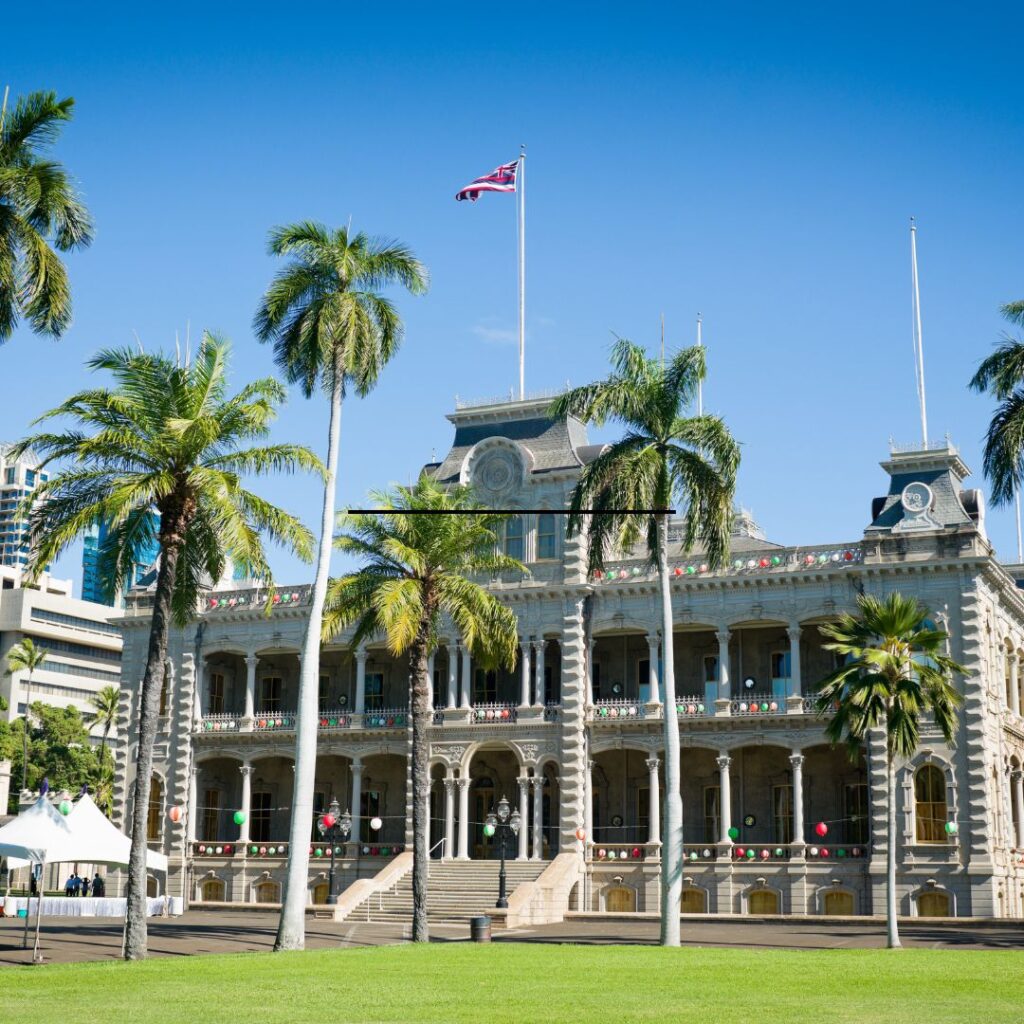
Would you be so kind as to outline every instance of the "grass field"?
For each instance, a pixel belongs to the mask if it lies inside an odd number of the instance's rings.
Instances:
[[[134,964],[112,962],[4,969],[0,1020],[24,1024],[76,1024],[80,1022],[242,1024],[301,1021],[360,1022],[454,1022],[529,1024],[533,1021],[624,1022],[687,1021],[728,1024],[899,1022],[903,1024],[1024,1021],[1024,955],[1014,951],[901,950],[765,951],[501,944],[491,945],[441,944],[279,954],[162,958]]]

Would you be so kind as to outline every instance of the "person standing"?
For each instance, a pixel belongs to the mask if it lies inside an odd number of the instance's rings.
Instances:
[[[94,876],[92,888],[94,898],[103,898],[105,895],[105,882],[98,872]]]
[[[83,897],[89,897],[90,879],[86,876],[81,879],[81,888]]]

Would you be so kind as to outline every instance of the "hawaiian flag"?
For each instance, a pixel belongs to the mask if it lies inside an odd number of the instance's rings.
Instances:
[[[467,199],[474,202],[479,198],[481,192],[516,192],[516,177],[519,161],[517,160],[500,166],[491,172],[474,180],[455,195],[456,200],[461,201]]]

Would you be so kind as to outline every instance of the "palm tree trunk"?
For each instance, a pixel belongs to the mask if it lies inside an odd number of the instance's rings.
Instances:
[[[26,702],[23,733],[23,759],[22,792],[27,789],[28,740],[31,697],[32,672],[30,669],[26,686]]]
[[[675,688],[672,608],[667,554],[668,538],[668,515],[658,515],[659,548],[657,557],[662,609],[663,676],[662,682],[664,733],[665,814],[661,856],[661,945],[666,946],[680,946],[680,922],[682,883],[682,804],[680,784],[680,747]]]
[[[331,394],[328,444],[320,539],[312,599],[302,647],[296,729],[296,752],[286,880],[280,920],[274,947],[275,951],[303,949],[308,882],[309,844],[311,837],[319,719],[319,660],[323,609],[329,577],[335,517],[336,488],[342,406],[343,374],[336,367]]]
[[[181,521],[173,522],[166,516],[160,530],[162,537],[175,537],[177,542],[161,544],[161,558],[152,616],[146,668],[142,683],[132,813],[132,838],[129,863],[124,955],[127,960],[144,959],[147,953],[146,879],[147,828],[154,748],[162,687],[166,666],[172,595],[175,587],[176,567],[185,526]]]
[[[896,871],[897,856],[896,845],[897,838],[896,791],[895,767],[891,742],[887,741],[887,885],[886,901],[887,921],[887,944],[889,948],[899,948],[901,944],[898,932],[897,908]]]
[[[431,716],[428,655],[427,650],[430,631],[430,615],[425,615],[412,646],[410,660],[412,675],[411,683],[412,757],[411,771],[413,834],[413,873],[412,877],[413,909],[412,938],[414,942],[428,942],[427,892],[428,888],[429,789],[429,751],[427,735],[429,720]]]

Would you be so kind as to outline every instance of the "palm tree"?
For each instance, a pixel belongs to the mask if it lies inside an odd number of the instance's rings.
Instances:
[[[843,659],[843,663],[819,683],[818,714],[833,714],[825,730],[833,745],[845,742],[854,758],[859,757],[870,730],[884,727],[886,742],[887,799],[887,910],[888,946],[900,947],[897,923],[896,880],[896,758],[911,759],[918,747],[922,713],[929,713],[947,743],[952,744],[957,725],[956,710],[963,700],[950,681],[954,674],[966,675],[968,671],[944,654],[948,633],[935,628],[929,620],[929,612],[914,599],[895,592],[884,599],[865,594],[858,597],[859,617],[844,613],[836,623],[818,627],[828,641],[823,646]]]
[[[396,282],[416,295],[426,291],[427,272],[409,249],[395,242],[381,242],[343,228],[332,231],[319,224],[305,222],[272,230],[270,238],[270,254],[293,257],[271,282],[254,318],[255,331],[262,341],[273,341],[276,361],[289,382],[299,383],[307,399],[319,386],[329,395],[330,407],[325,483],[313,594],[303,641],[300,673],[294,782],[287,877],[275,950],[303,949],[308,865],[308,840],[312,825],[318,719],[319,649],[323,609],[330,566],[342,402],[348,383],[363,397],[373,388],[385,364],[392,358],[402,339],[402,323],[395,306],[378,290]]]
[[[41,667],[47,656],[44,650],[37,648],[30,637],[25,637],[8,651],[5,676],[11,676],[20,671],[27,672],[25,703],[25,718],[23,734],[23,755],[22,792],[27,788],[28,740],[30,717],[32,680],[34,672]]]
[[[26,318],[35,332],[59,337],[71,322],[71,300],[66,270],[54,250],[64,252],[87,246],[92,240],[92,221],[65,169],[58,163],[44,158],[41,152],[56,141],[64,124],[72,118],[74,101],[71,97],[58,101],[55,92],[35,92],[19,98],[13,110],[6,111],[6,93],[0,114],[0,344],[10,338],[21,316]]]
[[[323,638],[329,640],[345,627],[356,623],[352,644],[382,633],[395,656],[409,654],[412,734],[413,840],[413,941],[428,941],[427,882],[429,819],[429,755],[427,731],[431,716],[428,658],[436,646],[439,622],[444,617],[456,624],[467,646],[482,663],[514,666],[517,648],[516,615],[469,576],[507,571],[526,571],[520,562],[496,552],[497,528],[507,516],[484,511],[465,486],[446,490],[424,475],[415,486],[372,495],[382,513],[343,516],[335,547],[366,562],[362,568],[330,582],[324,611]]]
[[[627,434],[584,468],[570,502],[569,537],[588,526],[589,567],[598,570],[613,549],[628,551],[644,540],[649,557],[657,564],[661,591],[665,765],[665,824],[661,871],[661,944],[679,945],[683,857],[679,738],[675,694],[673,628],[668,561],[669,522],[666,511],[647,515],[623,514],[623,510],[668,510],[677,499],[682,508],[682,552],[701,542],[709,566],[719,566],[728,555],[736,477],[740,459],[740,449],[720,417],[685,415],[706,372],[705,351],[700,345],[680,351],[667,366],[646,356],[639,346],[622,339],[613,347],[611,376],[601,381],[568,391],[552,405],[552,414],[600,424],[613,419],[625,425]]]
[[[112,685],[106,685],[90,698],[91,711],[87,713],[87,721],[93,726],[100,726],[102,730],[100,757],[101,766],[105,763],[108,737],[110,731],[117,722],[119,699],[119,689]]]
[[[272,377],[254,381],[229,397],[227,379],[228,343],[205,333],[194,361],[130,350],[102,350],[88,365],[112,373],[116,386],[82,391],[42,417],[68,416],[75,424],[64,432],[40,433],[20,443],[18,449],[34,448],[46,463],[64,459],[68,464],[32,493],[30,576],[38,573],[96,521],[109,523],[108,541],[100,554],[99,571],[109,593],[129,585],[139,548],[157,537],[160,552],[146,667],[142,682],[133,798],[125,956],[134,960],[146,954],[145,863],[148,809],[153,751],[171,620],[182,626],[194,616],[201,590],[220,579],[229,561],[271,583],[261,534],[309,559],[312,551],[312,535],[296,518],[241,486],[241,475],[301,469],[323,471],[318,459],[305,448],[287,444],[240,448],[246,442],[266,437],[286,390]]]
[[[970,383],[970,387],[977,392],[988,393],[999,402],[987,433],[983,459],[984,471],[992,486],[991,501],[996,506],[1009,503],[1019,491],[1024,481],[1024,338],[1007,335],[992,354],[982,361]],[[1010,323],[1024,328],[1024,300],[1005,304],[1000,311]]]

